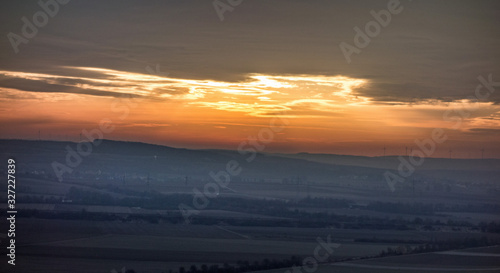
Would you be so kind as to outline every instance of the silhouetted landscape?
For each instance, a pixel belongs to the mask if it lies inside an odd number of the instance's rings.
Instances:
[[[194,188],[201,189],[211,181],[210,170],[224,170],[227,161],[245,162],[246,157],[236,151],[180,149],[143,143],[103,140],[88,157],[84,157],[79,168],[70,174],[65,174],[61,183],[54,174],[51,163],[65,160],[65,147],[78,144],[71,142],[15,140],[0,140],[1,159],[6,160],[12,154],[18,165],[17,181],[23,181],[17,189],[18,256],[23,256],[25,272],[50,265],[52,272],[99,272],[93,268],[126,268],[140,272],[243,272],[300,266],[304,258],[311,255],[318,237],[340,246],[319,267],[328,272],[327,263],[334,262],[340,265],[364,259],[390,257],[423,253],[492,246],[500,242],[500,202],[497,197],[500,189],[495,180],[500,171],[498,159],[431,159],[408,182],[397,186],[397,191],[391,192],[383,176],[386,166],[395,166],[395,157],[360,157],[306,154],[258,154],[250,165],[241,164],[242,171],[214,196],[207,196],[208,205],[191,216],[187,224],[179,204],[193,207]],[[496,256],[477,257],[466,265],[473,268],[489,265],[498,265]],[[456,259],[431,265],[453,267],[462,257],[456,254]],[[412,265],[413,260],[401,259],[394,262]],[[62,261],[54,266],[53,260]],[[84,262],[86,268],[78,268]]]

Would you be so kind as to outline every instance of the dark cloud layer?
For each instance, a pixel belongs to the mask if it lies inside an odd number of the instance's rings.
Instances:
[[[352,63],[348,65],[338,45],[342,42],[353,44],[355,26],[362,28],[373,18],[369,11],[386,9],[388,1],[350,1],[246,0],[232,11],[224,14],[224,21],[220,21],[210,1],[87,1],[71,0],[27,43],[19,45],[19,53],[15,54],[7,37],[10,32],[21,34],[22,16],[30,17],[41,9],[35,1],[2,1],[0,31],[4,37],[0,42],[0,69],[10,71],[50,72],[60,75],[65,73],[63,66],[98,67],[145,74],[145,66],[158,64],[173,77],[198,79],[241,80],[246,73],[343,75],[372,80],[372,85],[355,91],[376,101],[406,102],[410,100],[442,99],[446,101],[462,99],[472,94],[477,83],[477,76],[493,74],[493,80],[500,81],[500,36],[498,29],[500,22],[500,1],[401,1],[402,13],[392,16],[390,24],[359,53],[351,55]],[[83,90],[69,89],[64,85],[36,84],[30,81],[2,80],[0,86],[25,90],[79,93]],[[114,96],[112,93],[96,90],[85,90],[88,94]],[[500,103],[500,95],[494,93],[488,100]]]
[[[70,93],[87,95],[100,96],[119,97],[123,97],[123,94],[118,92],[103,91],[94,89],[84,89],[76,87],[55,83],[47,83],[42,81],[16,78],[8,78],[0,76],[0,86],[2,87],[15,89],[32,92],[43,92],[66,93]],[[140,97],[133,94],[129,94],[128,97]]]

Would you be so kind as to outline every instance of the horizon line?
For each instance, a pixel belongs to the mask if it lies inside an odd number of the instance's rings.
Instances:
[[[366,155],[344,154],[326,153],[315,153],[303,151],[299,152],[292,153],[280,152],[258,152],[258,154],[281,155],[297,155],[301,154],[318,155],[344,156],[349,157],[381,158],[393,158],[401,156],[404,157],[410,157],[410,155],[395,154],[387,155],[374,156]],[[213,148],[193,148],[173,146],[162,144],[153,143],[134,140],[119,140],[103,138],[99,140],[129,143],[135,143],[160,146],[169,148],[180,149],[192,150],[197,151],[210,151],[208,150],[237,152],[237,149]],[[8,140],[28,141],[39,142],[37,141],[56,142],[67,142],[71,143],[88,142],[92,142],[90,141],[59,140],[51,139],[41,139],[19,138],[0,138],[0,141]],[[500,159],[500,158],[492,157],[479,158],[477,157],[468,158],[460,157],[450,157],[452,158],[444,157],[436,157],[426,156],[423,158],[454,160],[483,160],[492,159],[496,160]]]

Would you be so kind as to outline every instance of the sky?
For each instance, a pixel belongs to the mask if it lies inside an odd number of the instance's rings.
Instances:
[[[276,118],[288,124],[284,130],[275,133],[262,151],[287,153],[306,152],[375,156],[404,154],[419,147],[414,142],[431,139],[434,128],[443,128],[446,138],[430,156],[462,158],[500,157],[500,90],[500,53],[500,1],[419,1],[415,0],[359,1],[238,0],[98,1],[41,1],[48,4],[48,12],[35,1],[2,1],[0,11],[0,110],[0,138],[44,139],[79,141],[81,132],[98,129],[101,121],[110,122],[114,129],[102,135],[108,139],[135,141],[195,149],[237,149],[242,141],[258,136]]]

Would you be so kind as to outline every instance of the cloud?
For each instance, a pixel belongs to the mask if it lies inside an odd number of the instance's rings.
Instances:
[[[52,84],[45,81],[20,78],[0,77],[0,88],[5,88],[14,89],[31,92],[43,92],[64,93],[68,93],[86,95],[100,96],[117,97],[123,96],[124,95],[118,92],[108,91],[104,91],[91,88],[79,88],[78,85],[82,85],[86,83],[83,81],[77,84],[75,80],[73,84],[71,84],[67,81],[62,80],[61,84],[57,84],[58,80],[52,81]],[[12,92],[10,97],[11,99],[16,98],[21,98],[24,96],[12,96]]]
[[[251,73],[239,81],[219,81],[211,79],[190,79],[130,72],[110,69],[91,67],[66,67],[59,67],[59,73],[42,73],[11,71],[0,71],[0,88],[20,90],[18,98],[23,97],[23,92],[67,93],[77,95],[84,95],[118,97],[125,95],[135,98],[144,98],[187,101],[192,101],[191,104],[221,110],[242,112],[258,116],[289,110],[294,111],[302,111],[318,113],[335,111],[348,105],[368,103],[370,98],[353,95],[353,91],[367,83],[367,80],[350,78],[345,76],[305,75],[270,75]],[[11,90],[8,98],[16,98]]]
[[[393,17],[391,23],[348,65],[338,47],[339,42],[353,42],[355,26],[362,27],[373,18],[369,11],[385,9],[388,1],[349,1],[341,2],[325,0],[310,2],[282,0],[251,0],[229,14],[224,22],[220,22],[210,2],[185,0],[181,2],[171,1],[146,3],[127,0],[118,2],[76,1],[62,7],[60,12],[27,44],[21,45],[19,54],[14,54],[8,39],[0,39],[0,70],[65,74],[57,68],[62,66],[85,67],[98,67],[134,73],[144,73],[144,67],[159,63],[178,79],[212,79],[217,81],[234,82],[243,80],[252,73],[268,75],[345,75],[351,78],[369,79],[374,85],[358,91],[358,95],[369,97],[375,102],[407,102],[410,98],[427,99],[460,100],[473,92],[477,76],[489,73],[500,76],[500,69],[495,61],[500,58],[500,38],[497,33],[499,6],[498,1],[457,1],[452,5],[446,2],[403,2],[404,9],[401,14]],[[2,33],[19,33],[22,26],[21,16],[31,16],[40,7],[35,3],[10,3],[1,11],[3,20],[0,29]],[[500,103],[500,92],[496,92],[487,100]],[[252,90],[241,90],[253,95]]]
[[[469,131],[473,133],[481,133],[496,134],[500,134],[500,128],[472,128],[467,131]]]

